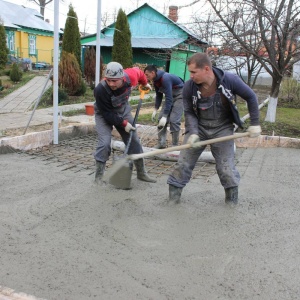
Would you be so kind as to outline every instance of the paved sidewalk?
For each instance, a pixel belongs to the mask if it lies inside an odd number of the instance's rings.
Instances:
[[[2,99],[0,99],[0,114],[7,113],[23,113],[29,111],[37,100],[41,94],[44,88],[46,89],[51,86],[51,82],[50,79],[46,86],[47,80],[47,75],[43,76],[37,76],[32,79],[26,84],[8,95]]]

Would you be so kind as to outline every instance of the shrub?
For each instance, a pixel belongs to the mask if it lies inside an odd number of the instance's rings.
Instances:
[[[79,87],[75,95],[76,96],[80,96],[85,95],[87,88],[85,83],[83,79],[81,79],[81,82]]]
[[[75,55],[67,52],[63,51],[59,65],[59,87],[64,88],[68,94],[69,95],[75,95],[80,88],[82,83],[81,72],[80,67],[76,58]]]
[[[10,72],[10,77],[11,81],[15,82],[19,82],[21,80],[22,76],[22,72],[19,67],[18,64],[14,63],[12,64],[12,68]]]
[[[6,34],[5,29],[3,25],[3,22],[0,17],[0,69],[4,69],[6,65],[7,60],[7,56],[9,53],[9,49],[7,48],[6,41]]]
[[[49,107],[53,106],[53,87],[49,87],[43,95],[39,104],[39,107]],[[58,104],[63,103],[68,100],[68,95],[66,91],[62,88],[59,88],[58,91]]]
[[[87,83],[93,90],[95,86],[96,61],[96,53],[94,47],[92,47],[86,49],[84,57],[84,75]],[[100,57],[100,66],[99,70],[100,74],[99,74],[100,79],[102,78],[103,64],[103,59],[101,55]]]

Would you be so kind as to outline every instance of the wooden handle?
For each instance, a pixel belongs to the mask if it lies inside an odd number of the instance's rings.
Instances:
[[[162,154],[173,151],[178,151],[194,147],[198,147],[205,146],[211,144],[230,140],[249,136],[249,135],[248,131],[244,133],[238,133],[233,135],[216,138],[198,142],[193,145],[193,146],[190,144],[186,144],[178,146],[171,147],[163,149],[159,149],[144,153],[128,155],[130,156],[126,157],[130,160],[136,160],[142,158],[153,156],[160,154]]]

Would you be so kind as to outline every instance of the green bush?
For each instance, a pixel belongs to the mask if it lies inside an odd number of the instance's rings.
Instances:
[[[12,70],[11,68],[10,75],[9,74],[11,81],[15,82],[19,82],[21,80],[22,76],[22,72],[19,67],[18,64],[14,63],[12,65]]]
[[[76,95],[77,91],[81,89],[81,83],[82,79],[80,67],[76,59],[75,55],[67,52],[63,51],[61,57],[59,65],[59,86],[63,88],[67,91],[68,95],[72,96]]]
[[[39,105],[39,108],[49,107],[53,106],[53,87],[48,88],[41,98]],[[61,104],[62,104],[68,100],[68,95],[64,88],[59,88],[58,91],[58,103]]]
[[[76,96],[81,96],[85,95],[87,88],[86,84],[82,78],[81,81],[81,82],[79,87],[75,95]]]
[[[65,102],[67,99],[68,101],[68,95],[65,89],[61,88],[59,88],[58,91],[58,102],[59,104]],[[52,90],[52,101],[53,99],[53,88]]]

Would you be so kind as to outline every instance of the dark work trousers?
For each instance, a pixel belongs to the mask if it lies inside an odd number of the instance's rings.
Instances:
[[[174,89],[172,90],[173,102],[172,107],[170,112],[168,116],[167,117],[167,122],[166,127],[169,122],[170,125],[170,133],[180,131],[181,127],[181,119],[183,114],[183,110],[182,89]],[[165,106],[165,102],[159,114],[158,120],[160,120],[163,115]]]
[[[111,143],[113,126],[107,123],[101,114],[95,112],[95,121],[96,129],[98,136],[98,143],[94,155],[95,160],[101,162],[105,162],[108,160],[111,153]],[[138,136],[136,131],[133,132],[131,143],[127,154],[133,154],[144,153]],[[126,146],[130,135],[130,134],[126,132],[124,126],[114,126],[119,133]],[[128,120],[129,123],[133,124],[133,118],[131,114],[131,107],[127,104],[122,113],[120,112],[124,119]]]
[[[202,142],[208,139],[217,138],[234,134],[234,127],[230,117],[228,116],[228,112],[225,112],[220,100],[220,95],[218,94],[208,100],[212,102],[211,105],[205,104],[206,109],[199,107],[199,111],[198,134]],[[228,188],[238,186],[240,181],[240,175],[236,168],[234,159],[235,155],[234,144],[234,140],[216,143],[210,145],[211,151],[216,163],[216,170],[223,188]],[[178,187],[183,188],[190,180],[192,172],[199,157],[204,150],[206,146],[198,148],[190,148],[181,151],[177,164],[174,170],[167,180],[168,184]],[[191,134],[187,134],[184,139],[183,143],[185,144]]]

